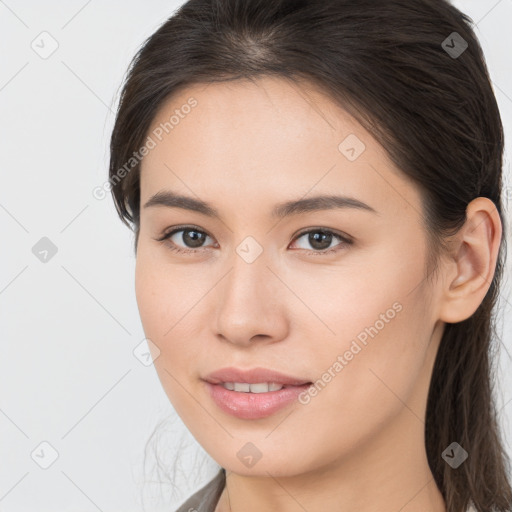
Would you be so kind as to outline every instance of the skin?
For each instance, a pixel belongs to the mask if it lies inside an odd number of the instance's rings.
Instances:
[[[154,364],[165,391],[182,420],[205,450],[227,471],[227,483],[215,512],[274,511],[445,512],[445,505],[428,466],[424,442],[425,407],[433,364],[445,323],[461,321],[472,315],[485,296],[494,272],[501,231],[500,220],[492,201],[479,197],[469,204],[467,222],[452,242],[450,253],[442,257],[436,279],[426,279],[427,239],[421,216],[421,194],[391,162],[382,147],[353,118],[312,85],[264,76],[253,83],[246,81],[190,86],[168,99],[158,112],[149,131],[164,122],[192,96],[199,104],[143,158],[141,172],[141,213],[136,268],[136,297],[145,334],[153,343]],[[308,404],[295,403],[263,420],[242,420],[222,412],[209,397],[201,378],[220,367],[265,367],[315,382],[348,348],[357,335],[373,324],[397,302],[402,308]],[[277,221],[269,216],[276,203],[321,194],[346,194],[370,205],[377,213],[348,208],[301,213]],[[206,200],[221,213],[221,221],[186,209],[158,206],[142,208],[151,196],[164,189]],[[171,242],[156,241],[172,226],[195,225],[207,235],[194,253],[181,254],[170,251]],[[328,247],[341,249],[331,254],[311,254],[325,247],[298,233],[306,228],[324,228],[353,238],[350,246],[334,236]],[[367,147],[355,161],[348,160],[337,147],[349,134],[355,134]],[[264,251],[250,264],[235,251],[247,236],[253,237]],[[249,441],[263,454],[255,466],[245,467],[236,454]],[[194,248],[182,230],[171,238],[179,248]]]

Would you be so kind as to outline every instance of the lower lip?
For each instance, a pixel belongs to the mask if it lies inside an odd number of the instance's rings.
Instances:
[[[251,393],[231,391],[218,384],[213,384],[205,382],[211,397],[220,409],[229,414],[237,417],[241,419],[258,419],[268,417],[287,406],[296,401],[299,395],[310,387],[313,384],[306,384],[299,386],[293,386],[280,389],[282,390],[262,393]]]

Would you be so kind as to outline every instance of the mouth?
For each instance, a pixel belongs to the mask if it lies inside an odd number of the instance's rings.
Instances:
[[[298,378],[268,369],[260,368],[245,370],[234,368],[225,368],[211,373],[206,377],[202,379],[205,383],[208,392],[214,403],[224,412],[241,419],[258,419],[267,417],[296,402],[299,395],[307,389],[313,383],[305,379]]]

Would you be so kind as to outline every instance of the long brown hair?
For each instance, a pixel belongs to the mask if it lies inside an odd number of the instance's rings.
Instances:
[[[464,321],[446,326],[434,366],[426,410],[425,439],[429,465],[450,512],[464,512],[471,502],[478,512],[512,511],[512,491],[507,473],[511,466],[500,437],[499,420],[493,395],[495,375],[492,356],[499,344],[493,312],[497,302],[504,264],[506,226],[501,202],[504,132],[482,50],[472,28],[473,20],[444,0],[188,0],[142,46],[132,62],[123,87],[111,139],[110,182],[113,199],[121,219],[135,231],[135,252],[139,233],[140,193],[140,160],[132,156],[146,144],[150,124],[165,99],[190,84],[216,82],[271,75],[293,80],[306,79],[323,90],[358,120],[385,148],[393,162],[418,186],[422,195],[425,226],[430,240],[428,278],[435,270],[447,236],[456,232],[466,221],[466,206],[479,195],[493,200],[504,227],[495,273],[486,296],[475,313]],[[441,456],[453,441],[461,445],[470,456],[455,470]]]

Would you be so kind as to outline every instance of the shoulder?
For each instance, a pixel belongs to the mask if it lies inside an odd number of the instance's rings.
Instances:
[[[222,467],[214,478],[185,501],[175,512],[214,512],[216,506],[224,488],[225,482],[225,471]]]

